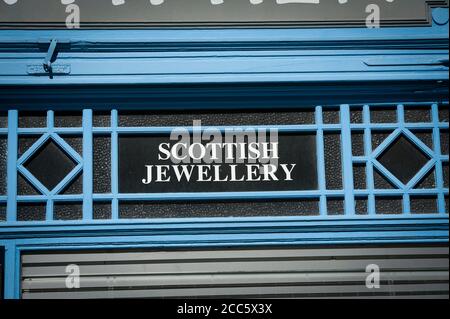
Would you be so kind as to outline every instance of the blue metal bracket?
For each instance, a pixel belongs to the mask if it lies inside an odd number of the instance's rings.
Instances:
[[[51,39],[46,55],[42,64],[37,64],[27,65],[27,73],[30,75],[40,76],[44,76],[48,75],[51,80],[54,75],[66,75],[70,74],[71,69],[69,64],[55,64],[56,56],[62,44],[71,43],[67,40],[63,40]],[[48,43],[48,40],[43,40],[38,43]]]
[[[52,72],[52,60],[54,56],[56,49],[57,45],[57,41],[56,39],[52,39],[50,44],[46,57],[45,57],[43,66],[45,71],[51,74]]]

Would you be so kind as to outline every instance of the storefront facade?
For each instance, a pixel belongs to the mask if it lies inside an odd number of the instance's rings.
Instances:
[[[0,121],[0,247],[4,248],[4,298],[243,297],[448,297],[448,117],[448,7],[446,1],[414,1],[418,9],[413,13],[392,10],[379,28],[369,28],[349,14],[330,15],[317,22],[315,8],[295,23],[282,12],[271,22],[254,15],[227,16],[229,24],[216,19],[210,8],[201,14],[213,14],[208,23],[195,16],[148,25],[137,18],[127,25],[113,19],[108,27],[94,29],[96,20],[89,15],[86,29],[72,30],[36,19],[12,23],[5,10],[13,10],[13,5],[0,4]],[[223,137],[228,131],[277,130],[280,170],[270,175],[270,166],[264,166],[260,175],[245,161],[246,168],[230,165],[189,166],[196,178],[180,177],[180,167],[162,160],[161,144],[170,144],[168,138],[175,128],[185,129],[191,137],[214,128]],[[382,284],[376,288],[366,286],[367,275],[378,266]],[[79,286],[66,280],[79,275]]]

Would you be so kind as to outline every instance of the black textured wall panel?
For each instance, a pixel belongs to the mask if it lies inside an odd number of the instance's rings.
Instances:
[[[111,192],[111,140],[110,136],[96,136],[93,140],[93,187],[94,193],[107,193]]]
[[[237,201],[209,202],[131,202],[124,201],[120,203],[119,209],[120,213],[120,218],[167,218],[176,217],[180,218],[197,217],[241,217],[264,216],[313,216],[319,214],[318,198],[305,200],[285,200]]]
[[[124,112],[119,115],[119,126],[188,126],[192,126],[194,120],[201,120],[203,126],[248,125],[284,125],[313,124],[315,117],[314,109],[305,109],[303,110],[277,110],[277,112],[259,111],[201,111],[203,112],[195,111],[184,112],[180,111],[166,112],[162,111],[156,112]]]

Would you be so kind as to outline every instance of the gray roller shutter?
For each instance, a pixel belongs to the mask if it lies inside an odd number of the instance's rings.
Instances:
[[[449,298],[448,246],[390,247],[288,248],[201,250],[139,251],[34,252],[22,255],[22,298],[98,298],[201,297],[313,297],[340,298],[344,297]],[[367,289],[366,284],[366,267],[371,264],[378,265],[381,271],[381,285],[379,289]],[[80,289],[66,289],[66,267],[72,264],[78,265],[80,270]]]

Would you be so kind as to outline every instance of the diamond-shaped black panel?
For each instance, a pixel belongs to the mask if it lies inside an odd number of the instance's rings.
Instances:
[[[405,184],[409,182],[429,160],[429,157],[411,143],[408,139],[401,135],[378,157],[378,161],[403,183]]]
[[[51,140],[49,140],[40,147],[35,153],[23,166],[35,176],[47,189],[51,190],[55,187],[72,171],[76,164],[72,158],[67,155],[64,151]]]

